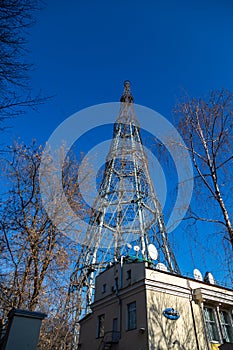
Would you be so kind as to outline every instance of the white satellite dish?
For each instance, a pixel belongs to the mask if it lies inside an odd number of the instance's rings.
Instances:
[[[201,273],[198,269],[195,268],[193,271],[194,279],[196,280],[203,281],[203,277]]]
[[[213,276],[212,273],[208,272],[206,272],[204,280],[207,282],[209,282],[211,284],[215,284],[215,281]]]
[[[136,245],[136,246],[133,247],[134,251],[137,252],[140,250],[140,247]]]
[[[127,248],[130,249],[132,248],[132,245],[129,243],[127,243]]]
[[[156,265],[156,269],[162,271],[167,272],[168,270],[165,264],[161,263],[159,263]]]
[[[148,253],[150,257],[152,260],[156,260],[158,257],[158,252],[156,248],[153,244],[149,244],[148,247]]]

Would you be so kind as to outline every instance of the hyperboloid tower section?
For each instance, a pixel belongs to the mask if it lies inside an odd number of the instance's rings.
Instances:
[[[144,150],[140,133],[140,126],[134,111],[134,99],[131,93],[129,81],[125,81],[123,93],[120,100],[120,110],[114,126],[112,142],[106,160],[103,178],[99,188],[98,195],[94,203],[92,213],[84,241],[71,279],[70,292],[78,308],[77,313],[81,316],[88,312],[92,299],[96,274],[103,269],[117,261],[145,260],[155,264],[155,268],[165,269],[176,274],[180,273],[174,254],[170,247],[160,204],[155,192],[150,176],[147,157]]]

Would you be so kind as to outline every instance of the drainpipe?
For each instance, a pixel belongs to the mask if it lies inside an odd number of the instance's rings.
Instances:
[[[123,285],[123,262],[125,257],[123,256],[121,256],[120,261],[120,289],[122,289]]]
[[[119,312],[119,322],[120,336],[121,338],[122,328],[122,302],[117,289],[116,294],[117,298],[118,296]],[[123,287],[123,266],[124,256],[121,256],[120,261],[120,289],[124,288]]]
[[[193,307],[192,303],[194,299],[193,296],[193,290],[190,285],[189,281],[187,281],[188,287],[190,290],[191,295],[191,299],[189,300],[190,304],[192,318],[193,322],[194,330],[195,338],[196,342],[197,350],[200,350],[198,338],[197,333],[195,318],[194,314]]]

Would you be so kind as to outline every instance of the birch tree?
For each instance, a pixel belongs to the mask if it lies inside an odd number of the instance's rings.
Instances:
[[[187,99],[176,107],[175,114],[178,121],[178,128],[185,142],[193,163],[195,171],[195,190],[197,194],[197,201],[195,208],[191,207],[186,219],[191,219],[195,221],[201,221],[215,224],[222,228],[222,236],[228,247],[233,248],[232,206],[233,172],[232,168],[233,162],[233,95],[230,91],[224,90],[211,92],[207,99]],[[207,213],[203,212],[204,203],[207,203],[208,207]]]

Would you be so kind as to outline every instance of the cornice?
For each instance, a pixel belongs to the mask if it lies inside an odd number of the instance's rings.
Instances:
[[[146,279],[145,282],[147,291],[151,291],[164,293],[179,296],[185,298],[189,298],[189,300],[191,296],[191,292],[190,288],[167,283],[167,282],[154,281],[152,280]]]
[[[228,292],[225,290],[221,291],[214,289],[212,289],[201,287],[194,290],[194,297],[197,301],[202,302],[211,302],[219,304],[227,305],[229,306],[230,304],[233,309],[233,290],[232,292],[228,291]]]

